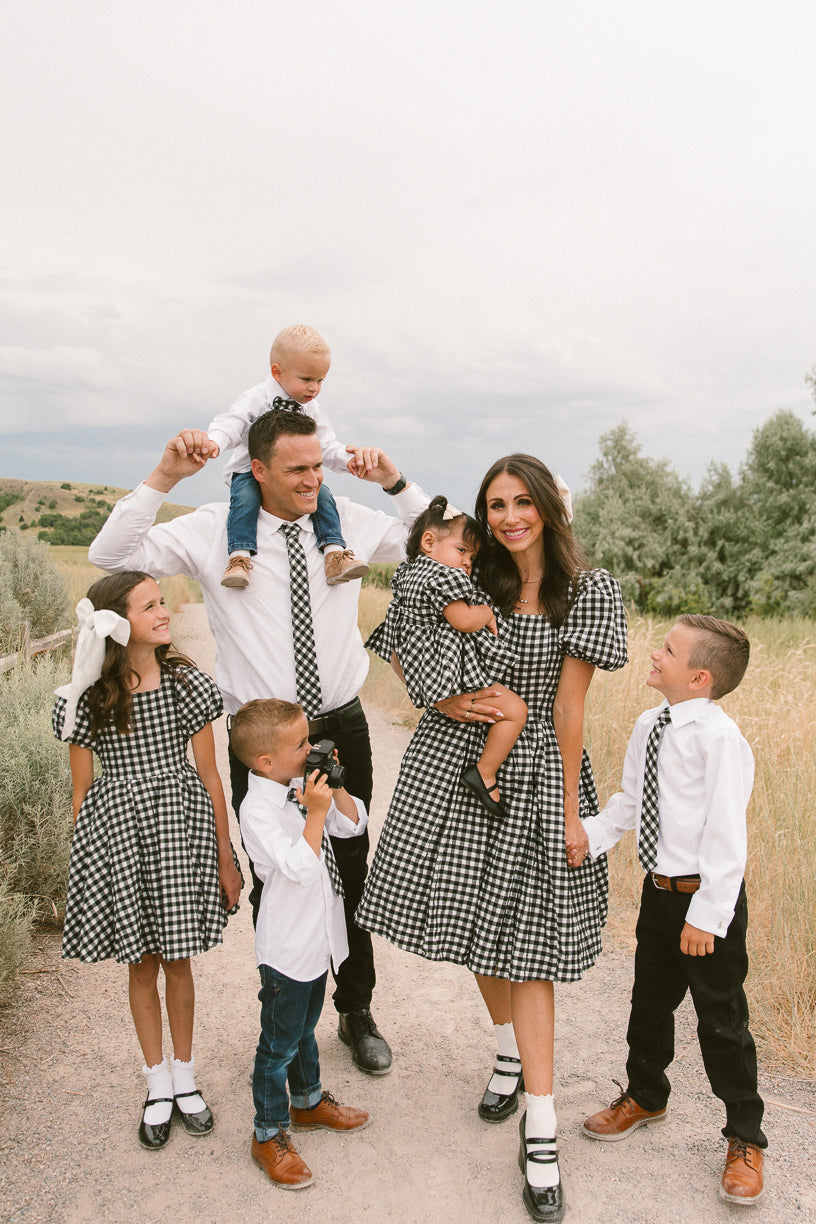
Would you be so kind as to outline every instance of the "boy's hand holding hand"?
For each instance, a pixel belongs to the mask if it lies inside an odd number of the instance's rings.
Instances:
[[[158,465],[144,483],[160,492],[168,492],[181,480],[194,474],[206,465],[207,461],[219,452],[217,445],[211,441],[205,431],[184,429],[168,441]]]
[[[347,446],[346,450],[351,456],[347,462],[348,471],[362,479],[367,479],[366,474],[376,468],[379,464],[381,452],[379,448],[371,447],[359,447]]]
[[[699,929],[686,922],[681,932],[680,949],[682,954],[692,956],[703,956],[714,952],[714,935]]]
[[[383,489],[392,488],[398,481],[400,477],[400,471],[394,463],[381,449],[373,447],[359,447],[347,446],[346,449],[352,456],[347,465],[350,471],[359,478],[366,481],[379,484]]]

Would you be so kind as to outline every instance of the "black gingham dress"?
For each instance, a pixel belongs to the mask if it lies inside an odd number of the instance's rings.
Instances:
[[[107,726],[93,742],[90,738],[90,720],[85,695],[79,700],[76,725],[68,741],[95,751],[105,770],[93,783],[81,807],[75,827],[71,853],[62,956],[91,963],[112,957],[123,963],[137,963],[145,953],[158,953],[169,961],[198,954],[219,943],[226,918],[221,904],[213,810],[210,798],[185,753],[189,738],[222,713],[221,695],[209,675],[186,667],[179,678],[164,672],[157,690],[133,694],[133,733],[126,736]],[[52,719],[55,733],[59,738],[65,711],[65,699],[57,698]]]
[[[463,601],[469,606],[491,602],[487,596],[476,588],[464,570],[451,568],[423,554],[399,566],[391,582],[392,596],[385,619],[368,638],[365,646],[390,662],[393,651],[400,661],[409,698],[416,707],[424,708],[453,693],[472,691],[503,680],[515,658],[507,646],[506,623],[498,616],[499,638],[484,628],[474,633],[463,633],[454,629],[443,616],[443,608],[455,601]]]
[[[456,722],[430,709],[424,714],[408,746],[356,919],[359,925],[424,958],[457,962],[480,974],[513,980],[576,981],[598,958],[607,906],[607,870],[605,856],[570,871],[565,854],[562,764],[552,722],[552,707],[565,654],[614,671],[627,662],[625,615],[617,582],[602,569],[584,573],[573,608],[559,631],[540,615],[515,615],[509,619],[517,662],[506,683],[529,704],[528,724],[499,774],[502,801],[509,811],[503,821],[492,820],[458,779],[463,767],[478,758],[484,739],[484,726]],[[597,795],[588,756],[584,753],[580,781],[580,816],[598,814]]]

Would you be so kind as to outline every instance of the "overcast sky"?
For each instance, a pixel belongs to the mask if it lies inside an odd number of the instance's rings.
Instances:
[[[666,457],[697,483],[712,459],[738,466],[758,425],[782,406],[813,422],[804,375],[816,362],[816,162],[812,150],[816,100],[814,0],[539,0],[287,1],[28,0],[5,8],[2,58],[0,308],[1,475],[133,485],[149,472],[166,439],[184,425],[202,426],[266,373],[270,340],[284,324],[304,320],[325,334],[334,360],[321,400],[341,440],[381,445],[427,489],[469,504],[489,463],[512,450],[532,451],[580,488],[603,432],[626,419],[650,455]],[[177,489],[176,500],[192,504],[223,496],[219,465]],[[359,483],[333,475],[334,491],[358,495]]]

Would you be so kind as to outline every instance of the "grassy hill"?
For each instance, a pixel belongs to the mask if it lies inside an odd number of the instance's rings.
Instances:
[[[59,520],[78,520],[83,516],[94,524],[93,536],[117,500],[130,491],[115,486],[86,484],[77,482],[33,481],[10,478],[0,478],[0,527],[10,527],[37,534],[44,529],[52,529]],[[189,512],[192,508],[164,502],[157,517],[157,522],[165,522]]]

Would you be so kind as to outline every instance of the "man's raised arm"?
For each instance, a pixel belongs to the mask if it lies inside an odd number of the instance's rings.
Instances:
[[[183,479],[198,472],[217,451],[204,432],[197,430],[184,430],[168,441],[158,464],[144,482],[118,502],[89,549],[89,561],[101,568],[113,572],[128,569],[142,570],[156,577],[185,573],[196,576],[198,565],[184,527],[171,524],[154,525],[156,515],[167,494]]]
[[[195,474],[205,466],[208,459],[217,455],[218,447],[209,438],[206,432],[199,430],[183,430],[166,444],[162,457],[157,466],[144,482],[148,487],[166,494],[181,480]]]

